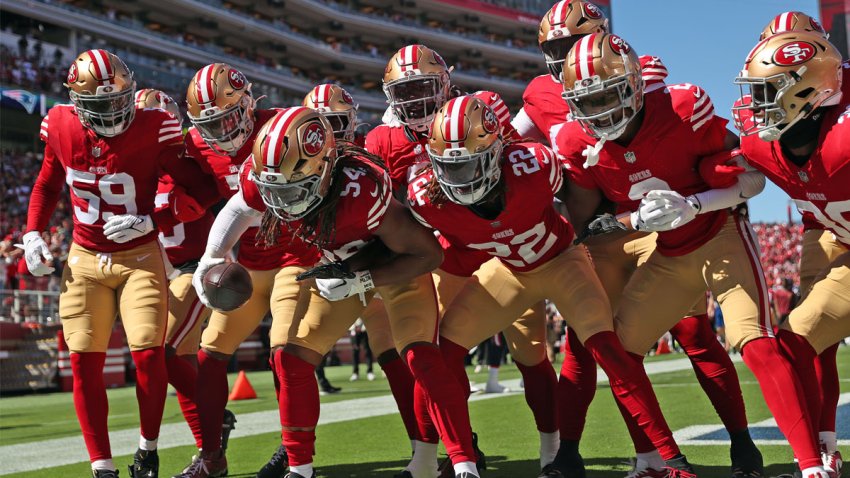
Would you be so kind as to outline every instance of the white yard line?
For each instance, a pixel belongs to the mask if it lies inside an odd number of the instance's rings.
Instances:
[[[81,436],[74,436],[0,447],[0,475],[29,471],[83,462],[89,460]],[[319,424],[335,423],[398,413],[397,408],[391,394],[377,397],[343,400],[322,405]],[[233,439],[278,431],[279,418],[277,409],[267,411],[239,414],[236,428],[231,435]],[[164,449],[194,444],[194,438],[184,422],[162,425],[158,447]],[[110,432],[113,456],[131,455],[136,451],[139,435],[138,428]],[[647,373],[651,375],[690,369],[691,365],[687,358],[646,363]],[[478,401],[520,394],[519,380],[509,380],[501,383],[515,391],[503,394],[474,394],[469,401]],[[604,372],[598,370],[598,382],[608,382]],[[740,356],[733,356],[733,361],[740,361]]]

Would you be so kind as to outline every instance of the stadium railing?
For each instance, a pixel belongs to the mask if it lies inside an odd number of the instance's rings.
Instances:
[[[0,320],[22,323],[26,322],[47,325],[59,322],[59,291],[44,291],[14,290],[2,289],[0,293]]]

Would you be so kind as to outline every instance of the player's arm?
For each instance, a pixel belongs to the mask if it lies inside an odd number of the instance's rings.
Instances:
[[[41,169],[32,189],[28,208],[26,232],[22,238],[23,242],[22,247],[25,252],[25,260],[30,273],[36,276],[43,276],[53,272],[54,268],[48,265],[53,260],[47,245],[41,237],[41,231],[46,229],[50,218],[58,201],[64,185],[64,168],[50,145],[46,143],[44,153],[44,160]]]
[[[511,124],[518,135],[523,138],[528,138],[543,142],[548,140],[543,132],[540,131],[530,117],[529,117],[524,108],[521,108],[511,121]]]
[[[177,143],[163,149],[160,155],[159,162],[164,172],[171,176],[174,182],[185,194],[181,196],[170,197],[169,202],[171,207],[158,210],[153,215],[154,222],[161,227],[172,227],[181,222],[186,222],[186,218],[193,215],[202,216],[205,211],[219,201],[220,197],[215,178],[201,169],[197,162],[183,154],[182,143]]]

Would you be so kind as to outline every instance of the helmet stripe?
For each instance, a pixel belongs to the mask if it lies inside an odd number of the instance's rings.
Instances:
[[[212,82],[212,75],[216,64],[210,64],[201,69],[198,73],[195,79],[195,88],[198,102],[202,108],[206,108],[206,104],[207,104],[213,101],[215,97],[215,93]]]
[[[103,50],[89,50],[88,53],[91,62],[94,67],[95,78],[99,83],[105,81],[109,80],[107,65],[108,65],[108,61],[103,54]]]
[[[578,57],[576,60],[576,78],[580,80],[595,75],[595,70],[593,64],[593,47],[597,34],[593,34],[582,37],[575,49],[578,53]]]
[[[465,131],[465,112],[470,100],[469,95],[464,97],[453,99],[451,105],[446,109],[449,113],[445,126],[445,132],[446,138],[455,148],[464,146],[463,141],[463,135]]]
[[[550,19],[550,25],[559,25],[565,23],[567,14],[567,6],[570,0],[562,0],[557,3],[552,11],[552,15]]]
[[[307,110],[303,107],[293,107],[285,110],[278,116],[275,119],[267,134],[268,139],[263,147],[263,161],[266,167],[273,167],[277,166],[277,156],[281,150],[284,138],[284,133],[298,113]]]
[[[330,85],[325,84],[320,86],[319,87],[319,92],[317,96],[319,101],[318,107],[329,107],[330,97],[330,89],[331,91]]]

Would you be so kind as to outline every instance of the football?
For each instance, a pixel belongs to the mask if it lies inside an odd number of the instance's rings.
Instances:
[[[251,278],[246,268],[236,262],[227,262],[213,266],[208,270],[203,279],[204,290],[211,305],[215,308],[222,311],[232,311],[243,305],[251,296],[253,289]]]

